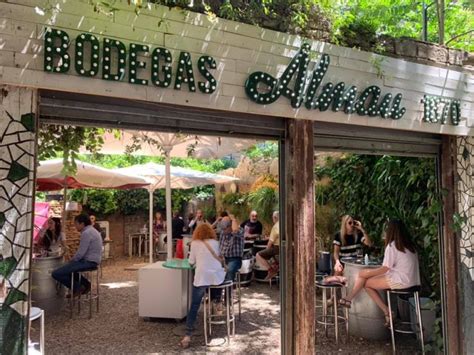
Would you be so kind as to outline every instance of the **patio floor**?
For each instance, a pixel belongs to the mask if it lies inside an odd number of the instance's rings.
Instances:
[[[120,259],[103,267],[103,276],[101,280],[101,301],[99,314],[94,312],[90,321],[86,309],[71,321],[66,302],[57,314],[46,314],[46,354],[142,354],[183,352],[178,345],[180,337],[173,334],[174,327],[185,323],[172,320],[146,320],[138,317],[138,298],[137,271],[124,269],[141,260]],[[205,347],[202,331],[202,313],[199,314],[196,335],[193,337],[189,353],[227,353],[276,354],[280,353],[280,295],[278,287],[270,288],[268,284],[252,282],[251,287],[243,288],[242,307],[242,321],[237,321],[235,337],[231,339],[230,347],[226,345],[224,339],[225,333],[222,327],[217,327],[212,347]],[[336,345],[333,339],[323,337],[324,330],[317,328],[317,354],[391,354],[391,346],[389,342],[375,342],[351,337],[348,344]],[[400,351],[412,354],[416,353],[416,343],[410,338],[405,338],[397,344],[403,345]],[[33,323],[32,340],[38,341],[38,325]]]

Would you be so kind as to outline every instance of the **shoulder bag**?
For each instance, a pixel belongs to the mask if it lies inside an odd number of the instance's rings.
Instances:
[[[224,257],[220,256],[217,255],[213,249],[207,242],[208,241],[203,240],[203,242],[206,247],[214,258],[219,261],[221,265],[227,273],[227,266],[226,266]]]

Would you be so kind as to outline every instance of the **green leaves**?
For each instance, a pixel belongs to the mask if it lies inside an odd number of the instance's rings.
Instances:
[[[318,181],[316,185],[316,200],[322,207],[335,206],[336,215],[352,214],[360,218],[366,230],[376,245],[382,248],[383,244],[381,237],[385,220],[389,218],[398,218],[403,220],[407,225],[418,247],[423,284],[428,288],[425,292],[435,292],[438,300],[440,296],[438,226],[438,215],[442,209],[441,197],[437,190],[435,163],[433,159],[422,159],[386,156],[347,155],[338,160],[329,159],[324,166],[315,167],[315,175]],[[462,225],[462,217],[455,218],[455,224]]]
[[[91,128],[71,126],[53,125],[40,125],[38,152],[40,160],[46,160],[62,156],[64,163],[63,173],[67,175],[73,175],[77,169],[75,161],[78,157],[79,148],[83,146],[92,154],[97,154],[104,142],[103,137],[106,130],[99,128]]]

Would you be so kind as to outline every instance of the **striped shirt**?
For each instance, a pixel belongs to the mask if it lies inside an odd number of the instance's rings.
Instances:
[[[334,240],[332,244],[340,246],[340,250],[339,255],[340,258],[349,257],[353,257],[357,256],[359,248],[362,251],[362,242],[366,239],[361,231],[358,231],[357,236],[354,241],[354,235],[345,235],[345,245],[342,245],[341,237],[340,232],[336,232]]]

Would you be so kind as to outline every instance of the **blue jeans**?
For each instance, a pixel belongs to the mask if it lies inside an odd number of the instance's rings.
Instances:
[[[74,288],[73,292],[77,292],[80,286],[84,286],[86,288],[90,288],[90,282],[84,277],[81,278],[81,285],[79,285],[79,275],[75,272],[87,270],[98,266],[95,262],[83,260],[79,261],[71,261],[61,267],[57,269],[52,272],[52,276],[54,279],[70,289],[71,287],[71,275],[74,271],[75,274],[74,279]]]
[[[227,272],[225,278],[226,281],[234,281],[236,273],[239,271],[242,266],[242,257],[226,257],[225,260],[227,268]]]
[[[191,306],[186,319],[186,328],[185,333],[187,336],[191,336],[193,332],[195,323],[197,318],[197,314],[199,310],[201,303],[203,297],[204,297],[206,290],[208,286],[193,286],[192,293]],[[220,294],[221,290],[217,289],[213,289],[211,292],[211,300],[219,299]]]

